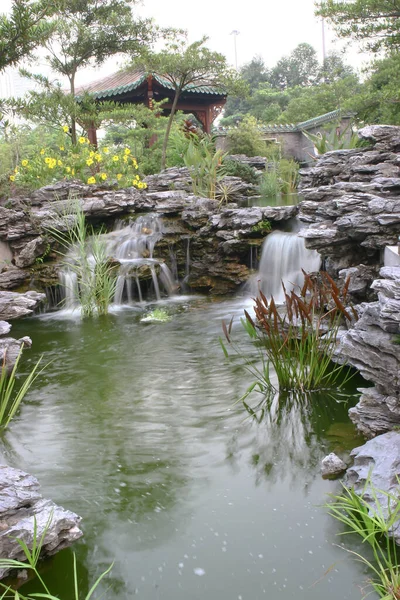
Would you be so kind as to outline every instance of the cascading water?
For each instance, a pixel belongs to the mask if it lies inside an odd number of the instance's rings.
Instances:
[[[106,247],[106,255],[120,264],[117,278],[114,305],[129,304],[143,301],[149,295],[160,301],[162,294],[173,295],[177,287],[176,283],[167,264],[152,257],[156,243],[162,238],[162,224],[159,217],[150,214],[138,218],[135,222],[125,225],[118,223],[114,231],[104,235],[103,240]],[[78,276],[69,267],[60,271],[60,282],[64,292],[64,309],[73,310],[79,308]],[[72,249],[68,262],[76,260]],[[88,255],[88,264],[95,264]]]
[[[284,300],[283,296],[282,281],[289,292],[296,286],[302,285],[304,278],[302,271],[311,272],[318,271],[321,264],[321,258],[317,251],[306,249],[304,240],[295,233],[277,232],[277,231],[268,235],[263,244],[262,254],[259,267],[259,271],[252,283],[252,293],[255,295],[260,288],[267,298],[274,297],[275,301],[280,302]]]

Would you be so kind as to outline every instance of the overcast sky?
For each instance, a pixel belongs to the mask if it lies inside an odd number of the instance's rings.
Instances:
[[[220,51],[226,55],[230,64],[235,66],[235,56],[234,45],[236,40],[238,67],[251,60],[255,55],[261,55],[267,66],[271,67],[284,55],[289,54],[300,42],[307,42],[317,50],[320,60],[322,56],[322,21],[314,16],[314,0],[221,0],[202,0],[196,4],[193,0],[146,0],[134,10],[142,16],[153,17],[158,25],[187,29],[190,41],[195,41],[203,35],[209,36],[208,46],[213,50]],[[118,65],[114,58],[99,70],[81,73],[77,83],[87,82],[117,70]],[[358,68],[364,64],[366,57],[359,54],[355,47],[347,48],[345,55],[348,62]],[[343,42],[337,42],[332,31],[325,25],[326,48],[328,52],[332,50],[341,50],[344,46]],[[0,12],[6,12],[11,4],[11,0],[0,0]],[[233,35],[231,31],[239,31],[238,35]]]

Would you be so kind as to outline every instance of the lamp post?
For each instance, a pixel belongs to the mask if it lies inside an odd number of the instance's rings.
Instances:
[[[234,37],[234,47],[235,63],[235,67],[236,71],[238,69],[237,58],[237,41],[236,43],[237,36],[241,33],[237,30],[233,30],[230,35],[233,35]]]

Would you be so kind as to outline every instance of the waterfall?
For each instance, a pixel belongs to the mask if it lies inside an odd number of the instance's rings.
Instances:
[[[263,245],[258,275],[252,281],[252,292],[255,296],[260,288],[269,299],[272,295],[277,302],[283,302],[282,281],[289,292],[296,286],[302,285],[304,278],[302,269],[307,272],[314,272],[319,270],[321,263],[320,255],[316,251],[306,249],[304,240],[295,233],[273,232],[267,236]]]
[[[120,220],[113,231],[102,236],[106,250],[105,255],[119,264],[114,301],[114,305],[131,304],[148,299],[152,294],[154,299],[160,300],[163,295],[173,295],[177,288],[176,281],[167,265],[162,260],[157,260],[153,256],[156,243],[162,238],[162,223],[160,218],[155,215],[150,214],[140,217],[135,221],[126,225]],[[60,281],[64,294],[64,307],[68,309],[74,309],[79,306],[78,297],[79,299],[77,276],[71,269],[65,268],[60,273]],[[77,259],[72,248],[68,260],[72,262]],[[88,262],[95,267],[94,262],[88,251]],[[90,240],[88,240],[88,248],[90,248]]]

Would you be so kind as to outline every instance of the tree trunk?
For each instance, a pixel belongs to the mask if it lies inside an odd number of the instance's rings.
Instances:
[[[162,154],[162,158],[161,169],[164,170],[166,166],[166,156],[168,141],[173,121],[174,116],[176,111],[178,100],[182,89],[180,86],[176,88],[173,102],[170,115],[168,122],[163,143]]]
[[[71,140],[73,145],[77,145],[76,122],[75,114],[71,114]],[[70,78],[70,92],[73,100],[75,103],[75,73],[73,73]]]

